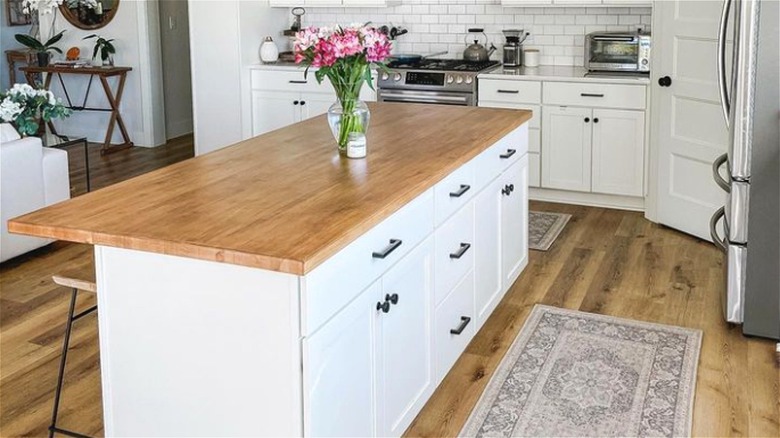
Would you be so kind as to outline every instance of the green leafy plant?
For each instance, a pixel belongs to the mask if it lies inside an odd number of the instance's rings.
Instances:
[[[36,89],[27,84],[15,84],[12,88],[0,93],[0,121],[8,123],[12,123],[20,134],[24,136],[35,134],[38,130],[40,121],[47,122],[56,118],[62,118],[70,116],[72,111],[63,105],[59,100],[55,98],[52,92],[44,89]]]
[[[100,54],[101,59],[104,63],[109,59],[111,55],[116,53],[115,47],[113,44],[114,39],[106,39],[96,34],[92,34],[87,36],[83,38],[84,40],[91,39],[96,39],[93,51],[93,60]]]
[[[62,54],[62,50],[54,45],[62,39],[65,29],[52,37],[44,43],[29,35],[25,34],[16,34],[15,39],[20,43],[36,52],[41,53],[52,51]]]

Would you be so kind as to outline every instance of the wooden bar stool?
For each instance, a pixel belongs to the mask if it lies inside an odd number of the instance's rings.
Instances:
[[[51,424],[49,427],[49,437],[52,438],[57,433],[73,437],[82,438],[89,438],[88,436],[64,429],[58,428],[56,425],[60,400],[64,379],[64,374],[73,322],[97,310],[97,305],[91,307],[75,315],[75,309],[79,291],[87,292],[93,294],[97,293],[94,270],[93,266],[88,266],[88,269],[67,272],[51,277],[56,284],[72,289],[68,315],[59,367]]]

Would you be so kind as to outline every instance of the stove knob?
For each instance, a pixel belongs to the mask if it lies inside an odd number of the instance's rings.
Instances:
[[[383,72],[381,76],[381,80],[385,80],[385,81],[389,79],[389,77],[388,73],[384,72]]]
[[[459,84],[463,83],[463,77],[461,76],[457,76],[456,83]]]
[[[394,81],[400,81],[402,76],[401,75],[400,73],[395,73],[393,77]]]
[[[473,76],[467,76],[465,80],[466,84],[471,84],[473,81]]]
[[[454,82],[454,77],[452,75],[448,75],[447,78],[447,83],[451,84],[452,83]]]

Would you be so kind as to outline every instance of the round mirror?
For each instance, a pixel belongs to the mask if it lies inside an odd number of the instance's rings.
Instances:
[[[60,6],[61,12],[68,22],[81,29],[87,30],[98,29],[107,25],[114,17],[118,8],[120,0],[65,0]]]

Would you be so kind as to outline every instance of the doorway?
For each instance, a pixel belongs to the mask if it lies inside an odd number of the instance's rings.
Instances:
[[[161,61],[162,83],[164,106],[165,139],[169,140],[193,133],[192,96],[189,28],[188,1],[176,0],[158,0],[158,7]]]

